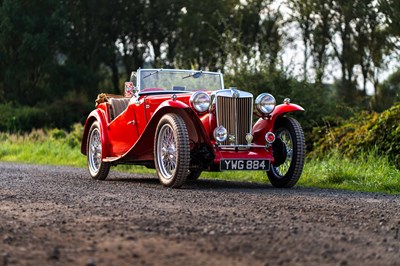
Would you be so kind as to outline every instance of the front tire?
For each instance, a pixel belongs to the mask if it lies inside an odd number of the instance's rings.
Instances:
[[[277,121],[274,133],[276,137],[283,145],[284,152],[274,152],[275,161],[280,163],[275,165],[271,165],[271,169],[267,173],[269,180],[273,186],[281,188],[289,188],[294,186],[300,178],[304,166],[305,156],[305,140],[303,131],[300,124],[296,119],[288,117],[284,117]]]
[[[189,172],[190,154],[190,149],[189,138],[186,125],[182,118],[179,115],[170,113],[163,116],[159,122],[156,131],[154,146],[155,165],[160,182],[167,187],[180,188],[185,182]]]
[[[190,171],[190,172],[187,176],[187,180],[197,180],[201,175],[202,171]]]
[[[92,178],[98,180],[103,180],[107,178],[110,168],[110,163],[102,162],[102,151],[101,132],[98,120],[91,125],[88,136],[87,143],[87,162],[89,171]]]

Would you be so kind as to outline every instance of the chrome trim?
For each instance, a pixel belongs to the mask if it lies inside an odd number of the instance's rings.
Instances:
[[[243,149],[243,147],[248,148],[269,148],[271,145],[270,144],[266,145],[259,145],[255,144],[247,145],[242,145],[238,144],[240,145],[217,145],[217,147],[228,148],[228,147],[231,148],[238,148],[242,147]]]
[[[270,132],[267,132],[265,136],[265,139],[267,143],[271,144],[275,141],[276,137],[274,133]],[[271,135],[273,135],[274,139],[275,140],[271,141],[267,138]]]
[[[228,131],[228,135],[234,134],[236,138],[234,145],[226,145],[227,141],[223,142],[221,147],[230,147],[239,145],[245,147],[247,143],[246,138],[246,134],[252,134],[253,99],[253,95],[250,93],[238,90],[234,88],[231,88],[227,90],[221,90],[214,93],[215,97],[215,105],[217,126],[224,126]]]
[[[207,112],[209,110],[211,103],[211,99],[210,95],[203,91],[197,91],[193,93],[190,97],[189,102],[192,108],[196,110],[197,112],[202,114],[203,113]],[[199,95],[202,94],[203,94],[207,96],[209,101],[209,103],[207,109],[203,111],[199,111],[195,108],[194,103],[195,98]]]
[[[141,78],[142,80],[141,74],[142,76],[142,71],[156,71],[158,70],[164,72],[178,72],[187,73],[189,74],[194,72],[197,70],[193,70],[173,69],[161,69],[163,68],[157,69],[152,68],[148,69],[145,69],[139,68],[136,73],[137,78],[136,82],[137,84],[137,88],[139,91],[140,93],[141,89]],[[220,80],[221,90],[223,90],[225,89],[224,84],[223,74],[221,72],[203,71],[201,72],[204,74],[216,75],[220,77]]]
[[[255,101],[256,108],[259,112],[259,113],[263,115],[267,115],[273,112],[276,106],[276,100],[274,96],[268,93],[260,93],[262,94],[258,95]],[[263,112],[262,108],[260,106],[261,101],[266,97],[270,96],[273,100],[273,107],[271,111],[269,112]]]

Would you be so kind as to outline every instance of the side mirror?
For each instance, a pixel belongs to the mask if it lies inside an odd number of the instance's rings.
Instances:
[[[136,76],[136,72],[132,72],[129,82],[125,82],[124,96],[127,97],[131,97],[136,94],[137,94],[138,90],[136,86],[137,77]]]
[[[134,87],[133,82],[125,82],[124,97],[132,97],[134,93]]]

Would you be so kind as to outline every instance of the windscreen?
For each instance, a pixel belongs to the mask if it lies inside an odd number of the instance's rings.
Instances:
[[[214,91],[223,89],[222,74],[215,72],[191,71],[179,71],[158,69],[154,69],[150,70],[140,70],[140,91],[143,92],[172,91],[196,91],[201,90],[210,91]]]

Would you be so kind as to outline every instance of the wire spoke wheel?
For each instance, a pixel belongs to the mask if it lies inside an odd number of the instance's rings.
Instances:
[[[283,117],[276,121],[275,132],[276,137],[281,141],[283,151],[274,153],[274,155],[276,162],[281,162],[277,165],[271,165],[271,169],[267,173],[269,179],[272,185],[276,187],[293,187],[301,176],[304,165],[305,157],[305,142],[303,130],[297,120],[289,117]]]
[[[108,175],[110,167],[110,164],[102,161],[102,155],[103,151],[102,148],[101,133],[99,125],[97,121],[92,124],[92,125],[89,131],[89,135],[87,143],[87,162],[89,171],[93,179],[99,179],[104,180]]]
[[[96,127],[91,133],[89,141],[89,151],[88,156],[90,170],[94,172],[98,172],[101,165],[101,160],[102,150],[99,131]]]
[[[186,179],[189,172],[190,154],[189,138],[185,122],[183,120],[178,114],[166,114],[161,119],[157,127],[154,145],[155,160],[155,164],[160,182],[165,186],[178,188],[182,186]]]
[[[177,159],[176,140],[174,136],[172,126],[166,123],[161,129],[159,133],[158,142],[161,144],[156,148],[158,149],[157,156],[159,156],[158,161],[160,161],[160,170],[164,176],[168,179],[172,178],[176,168],[177,164]]]
[[[285,175],[289,170],[290,166],[292,162],[293,154],[293,143],[292,138],[289,131],[287,129],[283,129],[285,130],[280,131],[278,135],[276,137],[281,139],[284,146],[285,151],[286,155],[286,159],[284,163],[276,167],[272,165],[273,170],[276,171],[277,175],[280,176],[285,176]]]

